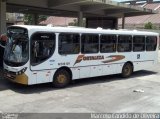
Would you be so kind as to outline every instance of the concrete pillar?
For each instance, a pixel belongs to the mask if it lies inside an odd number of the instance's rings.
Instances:
[[[115,21],[115,29],[118,29],[118,17]]]
[[[6,25],[6,0],[0,0],[0,34],[6,33],[6,28],[7,30]]]
[[[32,19],[33,21],[32,20],[32,25],[38,25],[38,14],[32,14]]]
[[[123,13],[122,18],[122,29],[126,28],[125,27],[125,15]]]
[[[82,27],[83,25],[83,12],[80,11],[78,14],[78,26]]]

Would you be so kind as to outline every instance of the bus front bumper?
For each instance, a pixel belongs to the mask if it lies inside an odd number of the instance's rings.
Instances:
[[[28,76],[24,73],[20,75],[15,75],[8,73],[5,72],[4,74],[4,78],[6,78],[13,82],[25,85],[28,85]]]

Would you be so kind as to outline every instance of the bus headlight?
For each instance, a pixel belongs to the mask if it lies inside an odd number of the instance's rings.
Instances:
[[[27,67],[24,68],[16,73],[16,75],[20,75],[24,73],[27,69]]]

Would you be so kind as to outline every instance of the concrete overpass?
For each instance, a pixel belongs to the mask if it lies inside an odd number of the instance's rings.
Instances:
[[[33,14],[34,22],[35,20],[34,24],[36,24],[37,15],[41,14],[45,15],[60,16],[73,17],[77,17],[79,26],[83,25],[82,24],[82,18],[95,17],[112,17],[117,18],[122,17],[123,19],[123,26],[124,28],[125,18],[125,17],[141,15],[152,14],[156,13],[156,12],[152,10],[139,7],[135,6],[128,5],[111,1],[107,0],[0,0],[0,33],[4,33],[6,30],[6,12],[10,12],[25,13],[29,13]]]

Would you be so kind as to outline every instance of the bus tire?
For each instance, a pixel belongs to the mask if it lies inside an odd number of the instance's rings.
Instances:
[[[53,82],[52,82],[54,87],[59,88],[63,88],[67,86],[67,84],[68,86],[71,80],[71,77],[68,71],[67,71],[63,69],[62,69],[58,71],[57,71],[55,75],[54,74]]]
[[[133,72],[133,67],[131,63],[125,63],[122,69],[121,77],[122,76],[124,78],[126,78],[130,76]]]

